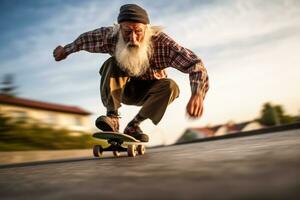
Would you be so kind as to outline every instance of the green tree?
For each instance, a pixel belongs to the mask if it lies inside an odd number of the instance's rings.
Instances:
[[[260,122],[261,123],[268,126],[278,125],[279,123],[279,117],[277,112],[274,108],[270,103],[265,103],[261,112],[261,116],[259,120]]]
[[[12,96],[12,97],[16,96],[17,92],[16,91],[17,88],[14,82],[14,78],[13,74],[6,74],[7,75],[4,75],[2,83],[1,81],[0,93],[1,95]]]
[[[264,104],[261,113],[261,117],[259,118],[259,122],[264,125],[270,126],[283,124],[292,123],[296,121],[296,118],[292,116],[285,114],[285,110],[284,110],[283,106],[279,105],[274,105],[274,106],[270,103],[269,102]]]
[[[278,114],[280,121],[281,124],[285,124],[292,123],[296,122],[296,117],[295,117],[285,114],[285,112],[284,108],[280,105],[276,105],[275,107],[274,105],[274,108]]]

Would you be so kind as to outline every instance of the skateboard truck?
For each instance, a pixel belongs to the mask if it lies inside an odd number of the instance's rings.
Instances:
[[[118,140],[113,140],[109,139],[107,142],[112,145],[117,146],[121,146],[122,145],[124,141]]]

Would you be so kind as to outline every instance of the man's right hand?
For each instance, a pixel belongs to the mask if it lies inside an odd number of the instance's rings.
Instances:
[[[55,48],[53,52],[53,55],[56,61],[60,61],[66,58],[67,56],[67,55],[63,47],[61,46],[59,46]]]

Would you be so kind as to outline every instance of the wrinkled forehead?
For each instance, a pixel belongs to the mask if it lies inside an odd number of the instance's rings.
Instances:
[[[143,29],[141,30],[145,29],[146,25],[142,23],[134,22],[122,22],[121,24],[120,22],[120,27],[124,30],[138,30]]]

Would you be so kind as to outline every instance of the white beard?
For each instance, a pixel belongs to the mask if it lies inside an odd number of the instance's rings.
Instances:
[[[138,47],[130,47],[130,45],[124,41],[121,31],[118,31],[118,41],[116,47],[115,55],[116,59],[119,64],[121,69],[129,74],[129,76],[137,77],[143,75],[148,70],[150,66],[149,59],[150,58],[152,53],[152,49],[151,38],[153,35],[151,28],[147,27],[145,33],[144,39],[140,44]]]

